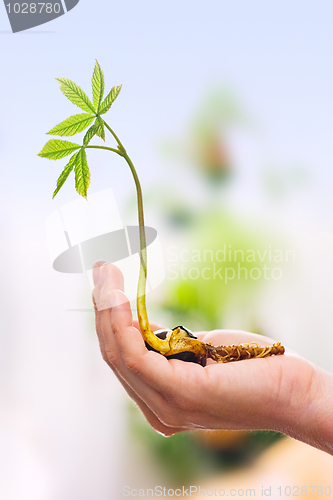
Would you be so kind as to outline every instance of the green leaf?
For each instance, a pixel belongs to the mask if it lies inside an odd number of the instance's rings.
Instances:
[[[105,133],[104,122],[100,116],[97,116],[95,123],[97,126],[96,135],[101,138],[105,141]]]
[[[88,130],[84,137],[83,142],[84,146],[87,146],[93,137],[96,135],[104,140],[105,140],[105,134],[104,123],[102,119],[98,116],[97,115],[95,122]]]
[[[89,186],[90,182],[90,173],[87,161],[86,153],[83,146],[77,154],[75,165],[75,185],[77,192],[85,198],[87,198],[87,190]]]
[[[72,153],[76,150],[81,148],[81,146],[77,144],[66,141],[55,139],[51,139],[53,140],[48,141],[43,148],[39,154],[38,152],[38,156],[54,160],[60,159],[66,157]]]
[[[73,115],[57,125],[46,134],[52,135],[65,136],[72,136],[83,131],[91,124],[94,119],[94,115],[83,113],[81,114]]]
[[[119,94],[122,87],[121,85],[119,86],[113,87],[100,106],[99,110],[99,114],[103,114],[107,112],[110,108],[112,104],[115,100]]]
[[[63,93],[71,102],[79,107],[88,113],[96,113],[93,105],[86,94],[80,87],[70,80],[62,78],[60,79],[56,79],[60,84],[60,88]]]
[[[98,125],[95,120],[95,123],[89,128],[84,137],[83,142],[84,146],[87,146],[91,140],[96,134],[98,129]]]
[[[73,168],[76,160],[77,154],[74,154],[71,158],[69,162],[65,167],[63,171],[59,177],[57,181],[57,186],[53,194],[53,198],[54,198],[61,188],[67,179]]]
[[[102,100],[104,93],[104,74],[100,66],[97,61],[96,61],[94,70],[92,78],[92,83],[93,101],[94,107],[96,112],[98,113],[100,104]]]

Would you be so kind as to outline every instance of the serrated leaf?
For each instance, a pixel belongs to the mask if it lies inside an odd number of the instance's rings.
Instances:
[[[90,114],[83,113],[81,114],[73,115],[57,125],[46,134],[52,135],[65,136],[72,136],[83,131],[91,124],[95,117]]]
[[[105,134],[104,121],[98,116],[95,123],[97,127],[96,134],[99,137],[105,141]]]
[[[97,133],[98,129],[98,125],[95,120],[95,123],[89,128],[84,137],[83,142],[84,146],[87,146],[91,140]]]
[[[96,61],[94,70],[92,78],[93,103],[96,113],[98,113],[100,104],[102,100],[104,93],[104,74],[100,66],[97,61]]]
[[[87,146],[93,137],[96,135],[104,140],[105,140],[105,136],[104,123],[102,119],[98,117],[97,117],[95,122],[88,130],[84,137],[83,142],[84,146]]]
[[[83,90],[75,83],[68,79],[60,78],[62,79],[56,79],[60,84],[60,88],[63,93],[71,102],[79,107],[88,113],[95,113],[94,107],[90,100]]]
[[[53,198],[54,198],[61,188],[67,179],[69,175],[72,171],[73,170],[77,154],[74,154],[71,158],[69,162],[65,167],[63,171],[60,175],[57,181],[57,186],[53,194]]]
[[[121,85],[119,86],[113,87],[100,106],[99,111],[99,115],[106,113],[110,108],[112,104],[115,100],[119,94],[122,87]]]
[[[85,198],[87,198],[87,190],[89,186],[90,182],[90,173],[87,161],[86,153],[84,148],[81,148],[77,155],[75,165],[75,185],[77,192]]]
[[[76,150],[81,148],[81,146],[77,144],[66,141],[55,139],[51,139],[53,140],[48,141],[43,148],[39,154],[38,152],[38,156],[54,160],[60,159],[66,157],[72,153]]]

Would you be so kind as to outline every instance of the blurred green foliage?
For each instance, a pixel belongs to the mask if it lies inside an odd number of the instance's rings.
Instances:
[[[244,433],[240,439],[236,439],[233,445],[229,443],[225,446],[207,446],[200,436],[201,431],[185,432],[166,438],[153,431],[137,407],[131,401],[128,408],[129,422],[131,436],[144,446],[149,446],[159,466],[165,473],[171,486],[179,486],[189,484],[215,472],[226,472],[249,463],[270,445],[283,437],[281,434],[269,431],[253,432]],[[212,434],[214,439],[214,431],[205,431]]]
[[[188,323],[193,330],[222,328],[225,314],[230,306],[247,309],[255,302],[256,294],[261,288],[264,281],[264,272],[258,279],[252,279],[250,274],[253,269],[262,267],[266,259],[262,263],[257,255],[267,255],[267,246],[263,235],[250,228],[229,213],[212,209],[208,209],[189,222],[184,220],[184,224],[189,225],[188,236],[188,245],[185,251],[186,261],[180,259],[176,262],[171,264],[166,282],[166,294],[161,306],[173,314],[177,325],[181,317],[183,324]],[[176,272],[180,278],[175,280],[168,279],[169,274],[175,276]],[[257,261],[247,260],[250,255],[253,259],[253,251]],[[180,256],[184,250],[179,249]],[[257,278],[257,271],[253,276]]]

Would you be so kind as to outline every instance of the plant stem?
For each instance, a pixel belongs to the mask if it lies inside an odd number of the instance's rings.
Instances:
[[[85,146],[86,150],[88,148],[98,149],[102,149],[111,151],[120,155],[121,156],[123,156],[121,152],[118,150],[104,146],[96,146],[89,145]]]
[[[140,243],[140,269],[137,292],[137,313],[141,331],[145,340],[153,349],[158,350],[161,354],[166,354],[170,349],[168,341],[162,340],[157,337],[150,328],[146,305],[146,293],[147,271],[147,254],[144,221],[144,216],[142,190],[138,176],[134,166],[124,147],[118,137],[104,120],[104,124],[116,140],[118,145],[118,150],[102,146],[85,146],[92,148],[106,149],[115,152],[124,158],[128,165],[132,173],[136,187],[137,195],[139,229]]]
[[[117,143],[119,148],[124,151],[125,151],[125,149],[119,139],[115,133],[105,121],[103,119],[105,127],[108,129],[115,139]]]

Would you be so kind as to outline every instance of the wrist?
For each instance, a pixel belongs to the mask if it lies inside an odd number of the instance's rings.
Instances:
[[[306,442],[333,455],[333,375],[314,365],[312,365],[314,369],[314,376],[310,393],[309,401],[304,411],[302,422],[302,430],[304,434],[310,440]]]
[[[292,437],[329,453],[333,455],[333,375],[313,364],[301,358],[293,359],[291,376],[293,377],[291,385],[289,382],[289,391],[286,390],[280,407],[281,411],[280,415],[281,417],[278,430]]]

